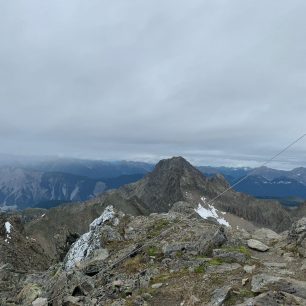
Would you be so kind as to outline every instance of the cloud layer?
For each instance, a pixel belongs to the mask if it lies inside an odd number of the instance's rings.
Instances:
[[[150,0],[84,1],[74,0],[30,1],[4,1],[0,3],[0,99],[1,103],[0,124],[1,153],[42,154],[107,159],[130,159],[153,160],[172,155],[183,155],[196,163],[239,165],[254,165],[263,161],[306,131],[306,39],[305,1],[278,1],[212,0],[204,1]],[[279,166],[305,165],[306,139],[279,159]]]

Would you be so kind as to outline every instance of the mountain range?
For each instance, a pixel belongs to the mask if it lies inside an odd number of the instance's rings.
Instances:
[[[306,198],[306,168],[300,167],[289,171],[273,169],[268,167],[250,168],[205,167],[198,167],[205,175],[213,175],[217,173],[223,174],[227,181],[232,185],[245,177],[247,178],[234,187],[236,191],[243,192],[259,198],[266,198],[277,199],[287,206],[295,206],[303,202]]]
[[[11,208],[23,209],[29,207],[49,208],[67,202],[75,202],[87,200],[110,189],[117,188],[136,181],[142,178],[154,168],[153,164],[141,162],[125,161],[110,162],[104,161],[61,158],[38,159],[10,158],[6,157],[6,159],[0,158],[0,208],[4,210]],[[242,168],[200,166],[196,167],[206,176],[214,176],[221,173],[231,186],[247,175],[245,180],[235,187],[236,191],[243,192],[258,198],[279,200],[284,206],[298,206],[306,200],[306,168],[300,167],[289,171],[273,169],[266,167],[254,168]]]
[[[85,232],[90,221],[100,216],[104,209],[110,205],[126,214],[137,215],[148,215],[152,213],[164,213],[170,210],[174,204],[179,202],[191,203],[195,209],[198,204],[213,199],[229,187],[225,179],[220,175],[209,177],[204,176],[201,172],[180,156],[160,161],[151,172],[137,182],[125,185],[117,189],[106,191],[97,197],[83,203],[59,206],[43,212],[41,217],[35,219],[25,225],[27,235],[35,238],[51,258],[61,258],[67,250],[67,242],[77,235]],[[214,201],[215,207],[227,213],[229,218],[240,224],[250,222],[280,231],[288,228],[292,222],[289,214],[277,201],[261,200],[251,197],[245,194],[230,190],[224,196]]]
[[[108,189],[116,188],[128,183],[133,182],[141,178],[153,168],[153,166],[145,163],[121,161],[115,162],[94,161],[71,159],[63,159],[35,161],[9,159],[2,163],[0,170],[0,208],[5,209],[10,207],[14,208],[23,209],[29,207],[44,207],[48,208],[66,202],[77,202],[86,200],[96,196],[104,191]]]

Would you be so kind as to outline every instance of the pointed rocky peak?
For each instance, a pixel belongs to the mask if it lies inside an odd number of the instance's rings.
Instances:
[[[157,164],[155,169],[158,168],[180,168],[189,167],[193,167],[187,160],[180,156],[174,156],[174,157],[166,159],[160,160]]]
[[[164,159],[158,162],[158,163],[151,174],[151,176],[162,176],[166,175],[167,176],[171,175],[184,176],[182,175],[189,176],[198,176],[202,178],[203,178],[203,174],[189,163],[187,160],[180,156],[176,157],[173,157],[168,159]]]
[[[135,185],[133,185],[132,194],[141,200],[148,209],[149,211],[158,212],[168,211],[175,202],[181,201],[185,200],[186,194],[193,191],[198,191],[203,193],[208,179],[204,177],[202,173],[191,165],[188,161],[181,157],[173,157],[173,158],[161,160],[156,166],[155,169],[142,180]]]

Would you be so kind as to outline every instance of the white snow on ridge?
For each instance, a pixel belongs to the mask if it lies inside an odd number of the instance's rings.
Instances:
[[[198,207],[198,208],[194,210],[204,219],[213,218],[219,223],[219,224],[224,225],[229,227],[230,225],[224,218],[219,216],[218,213],[226,214],[224,212],[220,212],[212,205],[206,204],[208,207],[208,209],[203,207],[199,202]],[[206,198],[202,196],[201,200],[205,203]]]

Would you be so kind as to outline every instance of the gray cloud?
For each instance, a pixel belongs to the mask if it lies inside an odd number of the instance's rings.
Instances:
[[[173,155],[183,155],[196,163],[239,165],[256,165],[275,153],[306,130],[305,114],[306,110],[306,38],[305,1],[256,1],[230,0],[150,1],[133,0],[103,1],[99,0],[85,1],[17,1],[1,1],[0,6],[0,99],[1,103],[0,126],[1,152],[6,153],[59,155],[105,159],[130,159],[153,160]],[[277,167],[305,165],[306,139],[279,159]]]

